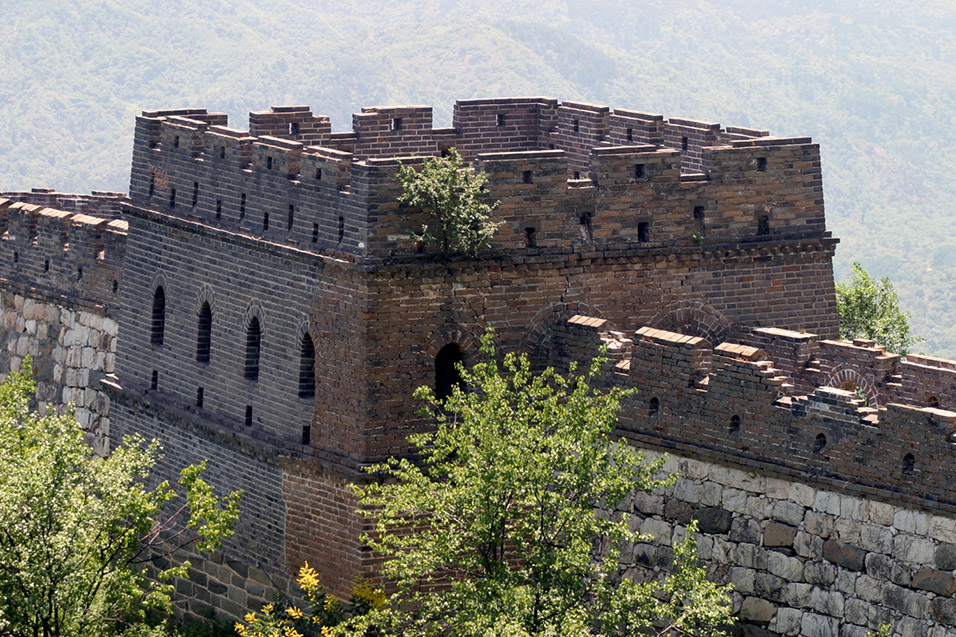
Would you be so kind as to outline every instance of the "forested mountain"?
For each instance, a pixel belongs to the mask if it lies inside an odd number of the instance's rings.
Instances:
[[[455,98],[507,95],[543,95],[772,130],[774,134],[812,135],[822,146],[829,225],[842,242],[838,252],[838,275],[843,276],[852,260],[859,260],[873,273],[892,277],[928,353],[956,357],[956,299],[956,224],[952,223],[956,187],[956,128],[956,3],[928,0],[917,4],[861,0],[793,1],[723,0],[697,3],[541,0],[532,4],[494,0],[478,3],[449,0],[379,0],[375,3],[322,0],[76,0],[59,4],[42,0],[0,0],[5,32],[0,49],[0,190],[47,186],[66,191],[126,188],[133,118],[142,109],[195,106],[229,112],[233,126],[246,127],[246,112],[278,104],[310,104],[316,112],[330,115],[337,131],[350,128],[350,114],[362,106],[413,103],[435,105],[437,125],[447,125]]]

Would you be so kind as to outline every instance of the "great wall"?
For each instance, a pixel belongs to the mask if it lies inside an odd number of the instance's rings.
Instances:
[[[64,195],[47,190],[1,194],[0,220],[1,369],[14,369],[31,354],[43,402],[73,405],[99,451],[131,432],[164,440],[160,474],[208,457],[211,482],[245,492],[238,532],[221,554],[195,562],[194,577],[177,585],[195,615],[210,607],[235,618],[261,603],[307,559],[331,591],[342,595],[356,576],[373,573],[376,562],[357,540],[364,524],[347,484],[364,479],[362,466],[407,451],[405,436],[423,426],[410,395],[418,385],[447,383],[451,363],[474,355],[483,330],[494,327],[502,349],[529,351],[539,366],[589,359],[606,343],[614,362],[601,381],[640,390],[622,409],[618,434],[653,454],[665,452],[681,479],[665,493],[634,495],[623,511],[655,541],[628,548],[629,574],[642,578],[667,567],[669,549],[695,517],[701,525],[700,554],[714,579],[731,582],[746,635],[858,636],[886,621],[900,634],[938,637],[956,632],[956,448],[956,361],[889,354],[869,341],[839,341],[831,262],[837,242],[826,229],[819,147],[808,138],[779,138],[762,131],[541,98],[458,101],[450,128],[433,128],[430,107],[365,108],[353,117],[353,131],[333,134],[329,120],[299,105],[250,114],[249,131],[228,128],[227,116],[198,109],[145,112],[137,118],[129,194]],[[482,257],[445,263],[413,240],[424,213],[398,204],[397,168],[454,147],[490,177],[487,187],[502,229]]]

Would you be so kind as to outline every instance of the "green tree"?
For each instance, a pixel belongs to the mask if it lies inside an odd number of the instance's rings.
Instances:
[[[214,550],[229,533],[238,515],[239,492],[219,500],[201,477],[203,465],[184,468],[177,485],[165,482],[150,490],[144,485],[157,459],[158,441],[146,445],[140,438],[128,438],[106,458],[93,454],[72,414],[39,413],[29,408],[35,388],[28,359],[20,372],[12,372],[0,387],[0,635],[42,637],[66,635],[79,637],[115,634],[145,634],[147,612],[171,610],[171,577],[186,575],[186,567],[169,568],[158,573],[161,583],[150,582],[145,569],[155,555],[166,556],[191,546],[199,550]]]
[[[414,207],[420,207],[428,214],[430,221],[422,226],[421,233],[415,235],[415,239],[431,246],[437,246],[446,260],[456,253],[463,253],[476,258],[480,249],[489,245],[500,224],[492,221],[489,216],[499,203],[489,204],[482,201],[487,175],[482,172],[473,172],[470,164],[464,167],[461,155],[452,147],[446,157],[425,159],[420,170],[404,165],[400,167],[398,177],[404,189],[398,200]]]
[[[886,276],[878,280],[871,277],[859,263],[854,261],[848,281],[836,284],[836,296],[839,319],[840,337],[845,339],[864,338],[872,340],[894,353],[906,354],[911,347],[923,341],[923,339],[912,335],[907,314],[900,310],[897,295],[890,280]]]
[[[357,489],[365,514],[375,520],[375,529],[362,539],[384,557],[383,574],[396,587],[385,605],[351,622],[358,635],[370,623],[387,635],[585,635],[668,634],[719,635],[730,614],[728,589],[709,583],[696,561],[695,527],[688,528],[687,540],[676,547],[674,572],[661,582],[637,583],[620,577],[622,549],[629,543],[648,540],[630,529],[628,514],[605,515],[636,489],[648,491],[672,483],[673,477],[657,479],[663,460],[645,463],[640,451],[610,438],[624,390],[600,391],[591,386],[604,360],[596,360],[586,374],[532,373],[527,356],[509,354],[497,363],[491,333],[483,337],[483,358],[471,370],[459,368],[464,385],[441,402],[428,387],[419,388],[415,395],[426,402],[425,414],[435,419],[435,431],[409,437],[420,453],[420,462],[396,458],[368,469],[378,480]]]

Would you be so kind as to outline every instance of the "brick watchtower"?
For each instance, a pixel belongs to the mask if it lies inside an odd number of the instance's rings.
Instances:
[[[346,484],[361,479],[363,465],[406,451],[405,436],[419,426],[411,393],[420,384],[444,385],[452,362],[470,357],[484,328],[494,327],[504,349],[528,349],[541,363],[549,360],[553,329],[576,313],[602,318],[615,329],[632,332],[645,325],[707,338],[714,345],[756,327],[786,327],[834,338],[837,330],[831,259],[837,242],[825,229],[819,147],[807,138],[775,138],[759,131],[542,98],[459,100],[451,128],[433,128],[431,107],[367,108],[353,116],[353,131],[333,134],[329,120],[303,107],[277,107],[250,116],[249,132],[228,128],[226,116],[199,110],[145,112],[136,123],[116,372],[119,384],[111,391],[112,438],[134,431],[164,439],[164,471],[208,457],[212,481],[245,490],[242,519],[232,549],[254,559],[262,573],[280,579],[308,558],[332,592],[344,593],[350,581],[372,565],[356,539],[362,524]],[[489,199],[501,201],[494,217],[503,223],[492,248],[479,259],[442,263],[434,254],[417,252],[411,235],[425,221],[421,212],[398,204],[397,167],[452,147],[489,175]],[[242,605],[220,600],[230,613]]]

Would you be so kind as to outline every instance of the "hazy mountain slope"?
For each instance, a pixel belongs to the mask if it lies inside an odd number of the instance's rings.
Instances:
[[[230,113],[233,125],[245,128],[247,111],[284,103],[308,104],[331,117],[337,130],[350,128],[350,113],[367,104],[420,103],[435,105],[437,123],[448,124],[453,99],[493,95],[539,94],[768,129],[776,134],[810,134],[823,145],[829,225],[843,241],[837,257],[841,273],[852,259],[893,278],[919,332],[931,337],[923,349],[956,357],[953,286],[956,275],[956,233],[951,219],[956,180],[950,169],[956,159],[956,57],[956,6],[946,2],[900,3],[855,1],[762,3],[740,0],[695,3],[542,0],[531,6],[499,0],[477,4],[447,0],[381,0],[375,4],[308,0],[166,1],[79,0],[66,6],[37,0],[0,0],[7,34],[0,47],[0,189],[52,186],[63,190],[126,189],[133,116],[142,109],[198,105]]]

